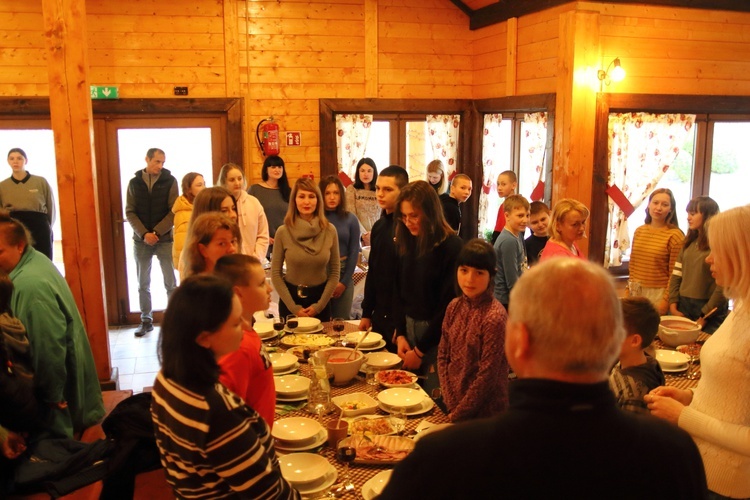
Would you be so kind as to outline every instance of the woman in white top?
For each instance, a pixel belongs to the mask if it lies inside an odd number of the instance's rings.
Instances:
[[[717,285],[724,287],[725,295],[735,300],[735,307],[724,322],[705,344],[700,355],[702,376],[695,390],[685,390],[664,386],[654,389],[644,400],[653,414],[676,424],[693,436],[702,456],[711,498],[750,498],[750,350],[750,254],[750,204],[715,215],[707,226],[711,252],[706,259]]]
[[[370,246],[370,234],[372,227],[380,217],[382,210],[377,202],[376,193],[376,184],[378,172],[374,161],[369,158],[362,158],[358,163],[356,169],[354,183],[346,188],[346,202],[347,210],[355,215],[359,222],[362,241],[364,246]]]
[[[268,222],[263,207],[257,199],[246,192],[246,182],[242,168],[233,163],[226,163],[219,172],[218,185],[227,189],[235,197],[238,216],[238,223],[242,237],[242,244],[241,253],[248,255],[253,255],[263,262],[265,258],[269,243],[269,231]]]

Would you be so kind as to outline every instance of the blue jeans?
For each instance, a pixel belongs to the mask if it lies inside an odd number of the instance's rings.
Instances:
[[[346,287],[346,288],[339,298],[330,300],[331,308],[331,318],[342,318],[348,321],[351,317],[351,313],[354,289],[354,285],[353,283]]]
[[[141,312],[141,322],[153,322],[151,296],[150,291],[152,260],[155,255],[159,262],[164,279],[164,286],[169,298],[176,287],[174,270],[172,258],[172,241],[164,242],[160,242],[153,246],[139,240],[134,240],[134,251],[139,287],[138,286],[140,308]]]

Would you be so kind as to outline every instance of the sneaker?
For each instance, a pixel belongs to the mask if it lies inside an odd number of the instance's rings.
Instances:
[[[146,334],[154,329],[153,324],[150,322],[142,322],[139,328],[135,330],[134,335],[137,337],[142,337],[146,335]]]

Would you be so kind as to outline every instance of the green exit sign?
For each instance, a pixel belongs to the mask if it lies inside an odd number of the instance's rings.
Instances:
[[[118,99],[119,97],[118,88],[114,86],[95,86],[91,85],[90,88],[91,98],[92,100],[103,99]]]

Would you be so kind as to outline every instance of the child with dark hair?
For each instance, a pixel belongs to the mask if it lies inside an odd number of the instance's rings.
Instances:
[[[507,310],[493,297],[493,286],[496,269],[495,249],[487,242],[477,238],[469,241],[458,254],[456,276],[459,295],[448,306],[442,326],[443,331],[438,350],[438,371],[443,398],[449,410],[449,417],[453,422],[492,416],[505,410],[508,403],[508,365],[504,350],[505,330],[507,318]]]
[[[524,240],[524,245],[529,266],[536,264],[549,239],[548,229],[551,212],[549,207],[544,203],[540,201],[534,201],[530,203],[529,222],[528,226],[532,233],[529,237]]]
[[[649,414],[647,405],[642,398],[653,389],[665,384],[665,377],[657,361],[646,353],[645,349],[652,343],[658,331],[660,321],[660,317],[654,305],[646,297],[628,297],[621,300],[626,337],[622,345],[619,361],[610,373],[609,382],[611,388],[621,409],[639,413]]]

